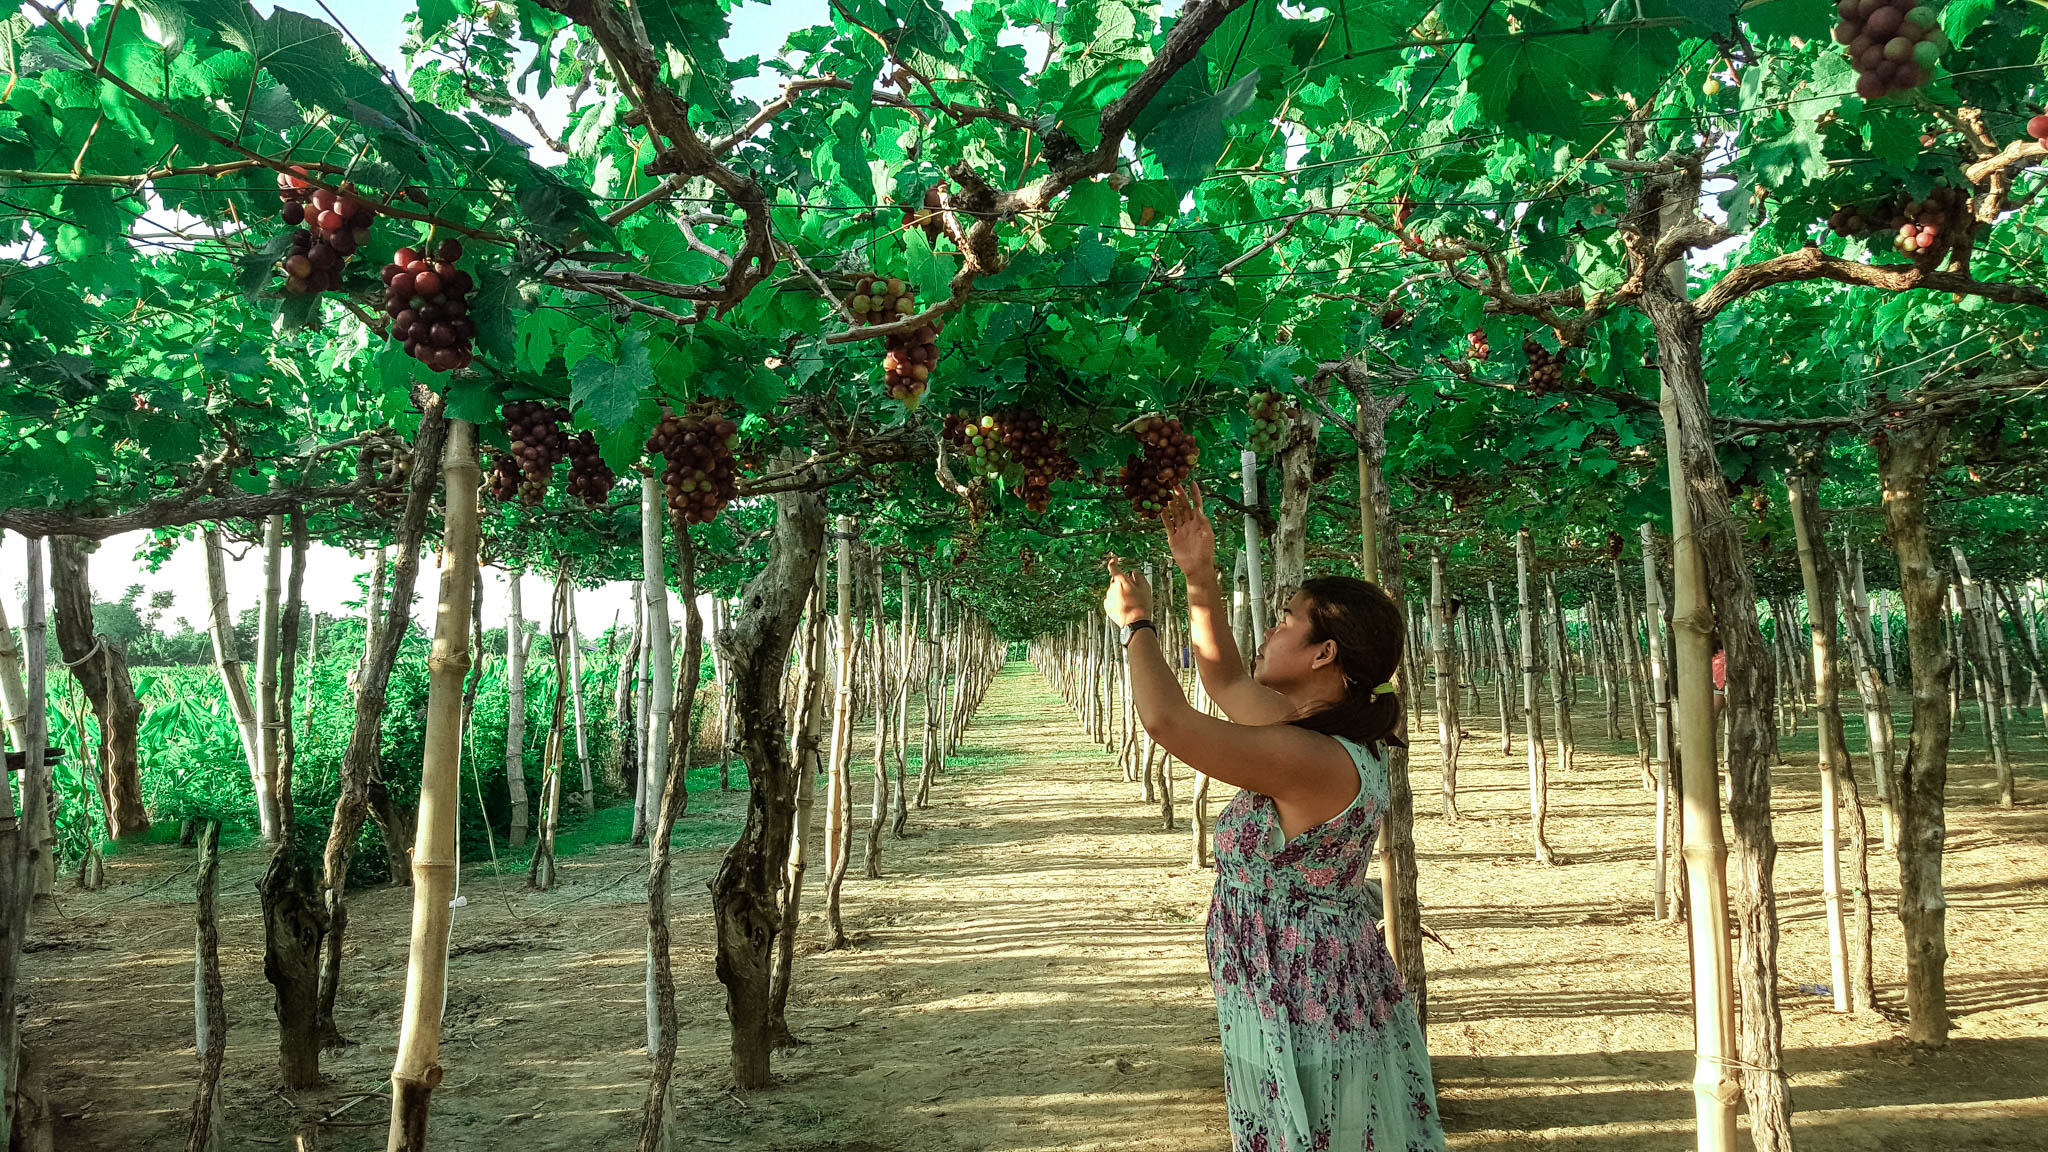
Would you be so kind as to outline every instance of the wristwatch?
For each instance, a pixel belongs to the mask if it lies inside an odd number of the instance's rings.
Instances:
[[[1156,624],[1150,619],[1139,619],[1122,626],[1120,633],[1120,641],[1122,646],[1127,648],[1130,641],[1139,630],[1150,629],[1157,633]]]

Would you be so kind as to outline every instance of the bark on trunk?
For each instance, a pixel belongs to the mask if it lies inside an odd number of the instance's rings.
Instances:
[[[826,568],[821,553],[807,599],[795,679],[793,733],[789,741],[797,779],[786,879],[781,895],[780,924],[771,970],[769,1029],[775,1049],[791,1047],[798,1043],[786,1024],[786,1006],[793,969],[794,946],[813,833],[815,784],[821,759],[818,746],[822,726],[811,702],[822,695],[824,674]]]
[[[1268,599],[1268,618],[1273,620],[1305,578],[1309,508],[1313,487],[1313,463],[1322,420],[1308,407],[1294,407],[1285,443],[1275,460],[1282,490],[1273,542],[1273,578]]]
[[[638,1152],[656,1152],[667,1147],[673,1112],[669,1092],[677,1052],[678,1024],[669,930],[668,897],[672,832],[687,803],[687,756],[691,744],[687,713],[679,740],[685,759],[668,777],[650,840],[647,923],[648,927],[647,981],[649,1049],[653,1065],[648,1094],[643,1106]],[[681,698],[693,700],[699,679],[702,650],[702,623],[696,602],[694,542],[685,523],[678,520],[676,527],[679,581],[684,613]]]
[[[47,759],[46,655],[47,637],[42,541],[30,537],[26,542],[26,590],[22,642],[26,649],[26,667],[16,739],[22,743],[21,806],[17,812],[11,787],[0,786],[0,878],[4,878],[4,891],[0,891],[0,1079],[0,1133],[13,1131],[18,1120],[16,1061],[21,1051],[22,1016],[17,1012],[24,942],[38,878],[51,874],[53,843],[45,840],[44,829],[50,825],[51,772]]]
[[[549,726],[543,750],[540,811],[535,836],[535,848],[528,870],[528,887],[537,890],[551,890],[555,882],[555,847],[568,729],[568,711],[571,683],[572,620],[570,567],[565,557],[558,567],[551,600],[550,619],[551,657],[554,671]]]
[[[508,593],[506,627],[506,681],[507,689],[506,742],[504,760],[510,806],[509,844],[515,848],[524,846],[529,833],[530,803],[525,776],[524,746],[526,719],[526,697],[525,690],[527,648],[522,591],[522,572],[514,568],[508,571]]]
[[[1947,423],[1925,421],[1889,429],[1876,437],[1887,533],[1897,557],[1906,622],[1912,693],[1912,721],[1906,757],[1898,767],[1896,785],[1900,887],[1899,915],[1904,930],[1909,1038],[1924,1046],[1945,1046],[1951,1025],[1945,990],[1945,898],[1942,873],[1945,838],[1945,791],[1950,733],[1949,686],[1954,667],[1950,648],[1943,635],[1943,583],[1932,562],[1927,509],[1928,488],[1948,437]]]
[[[1445,567],[1441,550],[1431,552],[1431,642],[1436,690],[1438,738],[1442,760],[1442,809],[1445,819],[1456,820],[1459,816],[1456,800],[1456,778],[1462,734],[1460,728],[1457,666],[1454,660],[1450,639],[1453,619],[1446,588]]]
[[[888,815],[888,757],[892,674],[880,559],[875,558],[872,571],[872,613],[874,632],[871,668],[872,708],[874,723],[874,740],[869,818],[864,849],[864,876],[869,879],[881,879],[882,834]]]
[[[227,1025],[219,957],[219,938],[214,910],[218,871],[218,822],[207,820],[199,833],[197,902],[194,967],[195,1048],[200,1058],[200,1071],[189,1119],[186,1152],[215,1152],[220,1146],[223,1110],[219,1087],[224,1064]]]
[[[1998,627],[1995,616],[1986,610],[1986,598],[1981,585],[1971,575],[1967,559],[1960,546],[1951,545],[1951,555],[1962,596],[1962,636],[1980,687],[1980,697],[1999,792],[1998,803],[2001,808],[2010,809],[2015,805],[2015,777],[2008,751],[2005,721],[2005,675],[1996,662],[1992,634]]]
[[[322,888],[328,915],[318,1012],[323,1045],[337,1046],[349,1043],[338,1029],[335,1016],[347,915],[345,894],[347,875],[377,784],[387,686],[408,629],[425,526],[435,492],[447,430],[440,398],[428,396],[419,430],[415,437],[406,506],[394,542],[396,560],[390,572],[387,601],[381,608],[374,649],[366,650],[364,669],[356,694],[353,724],[340,769],[340,789],[323,853]],[[403,871],[392,874],[400,882]]]
[[[1889,849],[1896,842],[1896,808],[1893,795],[1897,771],[1893,721],[1887,684],[1877,665],[1876,642],[1871,625],[1870,598],[1864,586],[1860,552],[1852,559],[1844,557],[1851,644],[1856,658],[1859,694],[1864,711],[1877,801],[1880,810],[1882,844]]]
[[[1545,612],[1549,626],[1549,644],[1554,656],[1551,678],[1553,720],[1557,745],[1557,765],[1561,771],[1569,772],[1575,765],[1575,736],[1571,712],[1575,682],[1572,666],[1572,655],[1563,612],[1557,595],[1554,574],[1545,577]]]
[[[296,739],[291,715],[308,537],[303,512],[291,513],[290,570],[274,652],[278,664],[274,676],[266,666],[263,673],[271,688],[263,696],[276,712],[266,717],[266,725],[280,742],[279,754],[270,764],[277,837],[266,872],[258,885],[265,930],[264,974],[274,990],[274,1006],[279,1026],[279,1065],[286,1090],[309,1088],[319,1084],[321,1037],[319,1024],[320,952],[328,918],[321,904],[313,862],[300,853],[294,834],[293,779],[296,756]]]
[[[641,843],[650,811],[658,806],[666,781],[671,738],[670,715],[675,698],[674,680],[675,654],[669,612],[664,543],[665,490],[658,476],[642,476],[642,583],[645,606],[651,680],[645,706],[646,739],[639,755],[644,774],[637,792],[642,801],[636,808],[634,843]]]
[[[1495,669],[1495,681],[1501,739],[1501,756],[1511,756],[1512,729],[1510,695],[1510,683],[1513,678],[1511,658],[1494,581],[1489,580],[1487,584],[1488,604]]]
[[[444,1075],[438,1057],[457,860],[461,696],[470,661],[470,613],[478,556],[478,467],[473,426],[464,420],[450,420],[443,463],[446,497],[440,598],[433,651],[429,659],[429,690],[417,833],[413,855],[414,903],[405,999],[392,1081],[392,1108],[387,1140],[388,1152],[423,1152],[426,1146],[429,1099]]]
[[[837,521],[835,668],[835,686],[829,758],[827,766],[827,801],[825,825],[827,949],[838,949],[847,943],[841,919],[840,895],[847,869],[850,844],[850,790],[849,771],[852,731],[854,641],[851,604],[852,584],[851,555],[853,524],[850,516],[841,515]]]
[[[1516,554],[1519,640],[1522,667],[1522,704],[1528,772],[1532,846],[1536,862],[1548,865],[1556,862],[1546,836],[1548,757],[1543,738],[1539,694],[1542,649],[1536,630],[1535,598],[1532,593],[1530,571],[1532,547],[1529,531],[1525,528],[1516,533]]]
[[[1427,1026],[1427,973],[1422,947],[1418,868],[1413,835],[1413,804],[1408,772],[1407,733],[1403,708],[1394,741],[1382,751],[1389,777],[1389,806],[1380,833],[1383,928],[1386,946],[1406,987],[1414,995],[1418,1018]],[[1352,432],[1359,451],[1361,547],[1362,572],[1376,579],[1396,604],[1404,604],[1399,525],[1392,514],[1391,495],[1383,473],[1385,416],[1401,403],[1400,399],[1375,400],[1362,366],[1353,361],[1346,379],[1358,409]],[[1403,694],[1413,690],[1412,680],[1396,685]]]
[[[727,1011],[732,1029],[732,1071],[738,1088],[750,1090],[768,1086],[774,1039],[769,1008],[771,958],[782,926],[778,897],[786,868],[797,780],[787,745],[780,687],[799,612],[822,548],[825,518],[822,497],[814,493],[778,493],[769,562],[746,590],[741,616],[717,640],[734,675],[736,729],[749,783],[748,815],[740,836],[724,858],[713,884],[717,975],[727,992]]]
[[[100,731],[98,757],[109,835],[118,840],[145,834],[150,823],[140,795],[138,736],[141,710],[121,645],[94,632],[87,558],[90,544],[76,537],[54,536],[49,539],[52,602],[59,650],[92,706]]]
[[[273,514],[265,518],[262,538],[264,587],[259,601],[256,662],[257,690],[259,777],[262,783],[256,796],[265,843],[276,845],[281,837],[284,818],[278,807],[278,780],[281,749],[279,684],[283,547],[283,515]]]
[[[1694,955],[1698,1102],[1702,1140],[1724,1149],[1734,1143],[1732,1064],[1741,1063],[1741,1089],[1750,1110],[1753,1140],[1760,1151],[1790,1148],[1790,1131],[1776,990],[1776,919],[1771,880],[1776,848],[1769,824],[1769,765],[1776,743],[1769,717],[1776,685],[1755,616],[1755,594],[1726,499],[1726,483],[1715,453],[1701,354],[1701,318],[1686,296],[1682,261],[1656,280],[1642,302],[1656,335],[1661,372],[1660,404],[1672,501],[1680,705],[1679,746],[1683,751],[1684,823]],[[1726,650],[1730,817],[1737,841],[1736,916],[1740,937],[1731,994],[1724,886],[1728,883],[1716,793],[1711,667],[1715,633]],[[1741,1005],[1740,1030],[1729,1027],[1736,999]],[[1675,197],[1663,211],[1695,211]]]

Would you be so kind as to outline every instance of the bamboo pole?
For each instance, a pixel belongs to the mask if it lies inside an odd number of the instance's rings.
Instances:
[[[457,877],[457,819],[459,796],[460,714],[463,682],[470,666],[470,619],[479,543],[478,468],[473,424],[454,418],[449,422],[443,469],[446,492],[442,571],[434,641],[429,660],[429,689],[421,788],[412,865],[414,901],[405,998],[392,1081],[392,1109],[387,1141],[387,1152],[425,1152],[429,1097],[444,1075],[438,1059],[442,1010],[445,1003],[448,943]]]

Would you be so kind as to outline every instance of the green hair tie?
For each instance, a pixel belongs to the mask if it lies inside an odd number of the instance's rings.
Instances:
[[[1376,699],[1382,695],[1389,695],[1395,693],[1397,687],[1391,680],[1380,684],[1372,690],[1371,699]]]

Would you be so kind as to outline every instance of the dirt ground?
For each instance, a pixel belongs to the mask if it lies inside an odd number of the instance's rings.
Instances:
[[[865,1152],[1227,1149],[1220,1058],[1201,942],[1210,875],[1191,868],[1184,773],[1180,830],[1167,832],[1030,668],[1007,668],[908,840],[885,840],[884,880],[848,879],[844,901],[853,948],[818,953],[819,923],[806,923],[789,1017],[806,1045],[778,1058],[776,1088],[742,1096],[729,1091],[721,991],[712,974],[707,882],[738,811],[737,797],[694,797],[673,898],[681,1020],[677,1148]],[[1414,772],[1424,918],[1448,946],[1427,945],[1434,1063],[1451,1148],[1675,1151],[1691,1147],[1691,1022],[1683,929],[1649,919],[1651,809],[1628,748],[1604,740],[1596,686],[1581,685],[1579,767],[1552,775],[1550,839],[1564,863],[1538,867],[1528,856],[1522,744],[1504,761],[1489,717],[1470,721],[1455,825],[1438,817],[1435,741],[1420,742]],[[2020,719],[2021,808],[1997,811],[1977,726],[1960,737],[1948,795],[1949,985],[1956,1037],[1939,1053],[1901,1043],[1902,970],[1893,858],[1874,857],[1879,987],[1890,1017],[1843,1018],[1813,988],[1829,979],[1819,901],[1811,726],[1792,738],[1776,796],[1785,1039],[1800,1146],[1808,1150],[2048,1149],[2048,750],[2037,718]],[[643,854],[620,844],[563,858],[561,887],[542,894],[469,861],[454,927],[442,1060],[448,1077],[433,1098],[433,1146],[470,1152],[631,1148],[644,1087]],[[181,1146],[193,1083],[191,851],[161,845],[112,857],[106,891],[67,893],[39,917],[30,943],[27,1041],[49,1061],[60,1148],[115,1152]],[[262,978],[257,853],[241,850],[224,861],[219,897],[229,1015],[227,1149],[288,1148],[297,1123],[320,1118],[320,1149],[381,1149],[410,914],[410,891],[390,888],[355,895],[341,1022],[355,1046],[328,1054],[320,1091],[278,1093],[269,988]],[[817,866],[805,905],[820,909]]]

